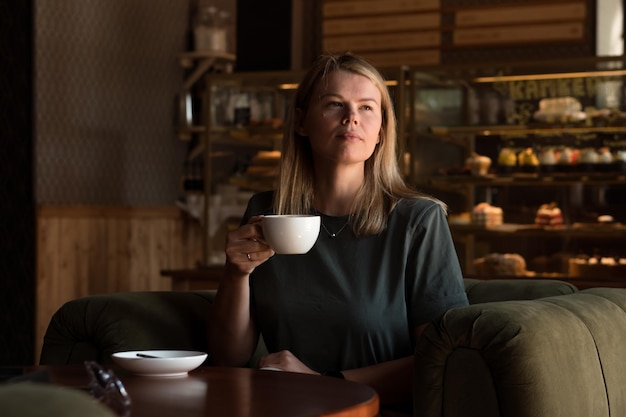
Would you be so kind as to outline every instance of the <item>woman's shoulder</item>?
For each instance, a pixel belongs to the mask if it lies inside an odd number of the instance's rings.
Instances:
[[[257,204],[262,204],[266,205],[271,206],[273,201],[274,191],[269,190],[271,191],[266,191],[258,192],[252,195],[251,199],[250,197],[250,202],[253,202]]]
[[[436,217],[446,217],[446,208],[445,204],[436,198],[426,197],[416,197],[412,198],[403,198],[398,201],[392,213],[392,216],[398,216],[415,219],[420,219]]]
[[[248,206],[246,212],[246,217],[250,217],[255,215],[266,214],[270,214],[273,209],[273,201],[274,191],[264,191],[256,193],[250,198],[248,202]]]
[[[415,212],[419,212],[435,210],[441,210],[444,212],[447,210],[444,202],[432,197],[425,196],[419,197],[403,198],[399,199],[396,208],[397,210]]]

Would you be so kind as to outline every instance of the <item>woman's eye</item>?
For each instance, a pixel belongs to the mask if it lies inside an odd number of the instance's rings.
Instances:
[[[331,107],[341,107],[343,106],[342,103],[338,102],[330,102],[327,104]]]
[[[373,109],[372,106],[368,105],[365,105],[361,107],[365,110],[369,110],[368,111]]]

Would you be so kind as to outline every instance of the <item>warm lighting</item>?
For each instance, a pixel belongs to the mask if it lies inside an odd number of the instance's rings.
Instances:
[[[285,90],[292,90],[297,89],[299,84],[297,83],[283,83],[285,84],[280,84],[278,85],[278,89]],[[396,80],[387,80],[386,82],[385,80],[385,85],[389,87],[393,87],[398,85],[398,81]]]
[[[478,77],[474,79],[475,82],[480,83],[488,83],[510,81],[540,80],[557,79],[579,78],[598,77],[606,77],[626,75],[626,70],[607,70],[605,71],[582,72],[566,73],[542,74],[516,75],[504,76],[506,75],[487,77]]]
[[[278,89],[285,90],[293,90],[297,89],[298,85],[298,83],[283,83],[285,84],[280,84],[278,85]]]

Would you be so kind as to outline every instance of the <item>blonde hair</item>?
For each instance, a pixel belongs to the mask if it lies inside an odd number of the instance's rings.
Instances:
[[[365,173],[364,182],[352,205],[350,220],[353,231],[357,236],[377,234],[386,229],[388,216],[401,198],[426,198],[445,206],[442,202],[412,189],[403,180],[398,164],[396,119],[391,98],[383,77],[377,69],[365,60],[350,53],[340,55],[328,54],[320,56],[303,78],[290,105],[282,145],[280,171],[274,199],[274,211],[279,214],[299,214],[312,213],[314,209],[314,199],[315,179],[313,163],[313,156],[309,140],[296,132],[295,120],[296,108],[306,115],[311,98],[320,82],[326,81],[328,74],[335,71],[345,71],[368,78],[379,89],[381,96],[382,120],[379,143],[371,156],[365,163]]]

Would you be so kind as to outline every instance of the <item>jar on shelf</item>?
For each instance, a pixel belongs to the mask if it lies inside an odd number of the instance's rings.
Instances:
[[[250,96],[245,92],[234,95],[234,115],[233,122],[236,127],[243,127],[250,124],[251,118]]]
[[[194,46],[196,51],[227,52],[227,38],[226,21],[229,16],[228,12],[222,11],[214,6],[207,6],[200,9],[194,27]]]

